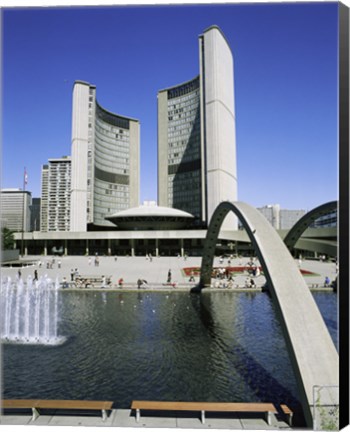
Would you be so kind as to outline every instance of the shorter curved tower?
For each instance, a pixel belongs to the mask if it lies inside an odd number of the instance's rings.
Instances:
[[[112,113],[103,108],[96,100],[96,86],[82,81],[75,81],[73,93],[72,147],[71,215],[70,231],[87,231],[88,226],[110,227],[114,225],[105,218],[119,211],[139,205],[139,180],[140,126],[137,120]]]

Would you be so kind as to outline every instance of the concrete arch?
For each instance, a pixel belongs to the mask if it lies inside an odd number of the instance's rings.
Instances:
[[[284,239],[284,243],[291,252],[297,242],[304,232],[311,224],[314,221],[320,217],[332,211],[337,209],[338,201],[332,201],[321,205],[315,208],[307,213],[298,221],[295,224],[288,232]]]
[[[198,288],[200,290],[210,285],[216,243],[222,223],[228,213],[232,211],[236,214],[245,228],[258,256],[266,278],[270,287],[271,294],[284,335],[298,385],[300,398],[302,404],[307,425],[312,428],[313,392],[313,385],[339,385],[338,366],[338,354],[316,304],[292,256],[276,231],[261,213],[251,206],[242,202],[222,202],[215,210],[209,225],[203,253],[200,282]],[[319,405],[327,405],[331,396],[325,397]]]

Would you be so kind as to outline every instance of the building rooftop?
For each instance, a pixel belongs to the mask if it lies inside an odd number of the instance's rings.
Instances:
[[[105,218],[115,224],[122,229],[177,229],[190,223],[194,218],[194,216],[187,212],[177,209],[167,207],[157,206],[155,202],[151,201],[146,201],[143,205],[118,212]]]

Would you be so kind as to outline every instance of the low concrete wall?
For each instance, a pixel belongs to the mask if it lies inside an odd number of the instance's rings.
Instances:
[[[15,250],[1,250],[1,263],[9,262],[10,261],[14,261],[19,259],[19,250],[17,249],[13,249]]]

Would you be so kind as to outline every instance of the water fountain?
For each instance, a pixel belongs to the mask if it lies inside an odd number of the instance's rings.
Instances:
[[[18,278],[14,281],[9,277],[2,279],[1,285],[0,324],[0,337],[2,343],[34,344],[39,345],[57,345],[63,343],[65,338],[58,335],[59,295],[59,280],[53,281],[46,276],[42,276],[39,280],[33,280],[29,275],[25,282],[22,278]]]

